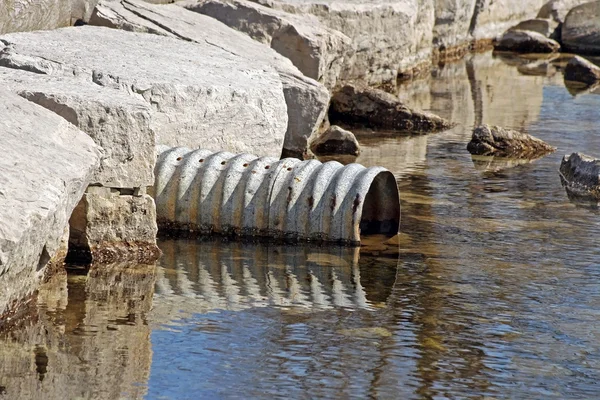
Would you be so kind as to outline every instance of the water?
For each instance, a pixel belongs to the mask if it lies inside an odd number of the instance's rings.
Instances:
[[[398,95],[409,103],[451,119],[460,125],[450,131],[431,135],[381,139],[366,131],[360,132],[364,150],[357,161],[369,165],[384,165],[397,175],[402,197],[402,234],[387,244],[370,242],[358,250],[203,240],[161,241],[164,256],[156,266],[111,265],[93,268],[88,274],[57,275],[41,292],[35,312],[13,329],[0,335],[0,398],[147,398],[152,399],[247,398],[510,399],[597,399],[600,362],[600,210],[568,201],[557,172],[562,156],[578,150],[600,157],[600,95],[590,92],[572,97],[553,63],[494,57],[489,54],[475,55],[435,71],[430,78],[401,86]],[[473,125],[486,122],[523,130],[557,147],[557,152],[539,160],[512,166],[497,161],[473,160],[465,149]]]

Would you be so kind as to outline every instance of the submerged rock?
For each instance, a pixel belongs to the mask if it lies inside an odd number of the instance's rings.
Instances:
[[[564,79],[567,81],[572,81],[585,83],[587,85],[592,85],[599,81],[600,81],[600,68],[591,62],[580,56],[574,56],[567,64],[564,73]]]
[[[558,51],[560,48],[560,44],[554,40],[547,37],[538,32],[519,30],[509,30],[501,37],[495,47],[496,50],[530,53],[550,53]]]
[[[335,125],[329,127],[324,133],[317,137],[311,145],[311,150],[317,155],[331,155],[335,154],[350,155],[357,156],[360,152],[360,147],[358,142],[353,133]]]
[[[570,52],[588,54],[600,54],[600,1],[594,1],[577,6],[570,10],[566,17],[562,27],[561,36],[563,47]]]
[[[561,181],[567,192],[570,198],[595,201],[600,201],[600,160],[580,153],[573,153],[569,156],[564,156],[559,169]]]
[[[350,125],[374,128],[420,132],[431,132],[449,129],[453,125],[445,119],[433,114],[410,109],[396,97],[381,90],[352,84],[348,84],[343,87],[332,96],[329,114],[330,122],[335,123],[339,122]]]
[[[474,155],[493,156],[513,158],[538,158],[546,154],[554,152],[556,148],[549,145],[543,141],[527,134],[510,129],[503,128],[498,126],[482,125],[473,130],[471,141],[467,144],[467,150]]]

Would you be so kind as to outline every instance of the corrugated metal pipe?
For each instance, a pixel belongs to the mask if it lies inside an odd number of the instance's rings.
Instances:
[[[226,235],[259,236],[290,240],[323,241],[359,245],[361,234],[383,234],[391,236],[399,232],[400,208],[397,183],[392,173],[381,167],[366,168],[358,164],[343,165],[335,161],[324,163],[314,160],[303,161],[292,158],[280,159],[244,154],[237,154],[181,147],[171,148],[159,146],[157,164],[155,170],[155,185],[152,191],[156,204],[159,229],[187,231],[203,234],[217,233]]]

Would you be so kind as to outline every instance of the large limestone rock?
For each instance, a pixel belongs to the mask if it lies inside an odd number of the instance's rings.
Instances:
[[[3,155],[0,159],[0,316],[13,309],[19,301],[34,291],[49,265],[61,262],[64,255],[64,238],[70,215],[83,193],[99,163],[99,149],[87,135],[55,114],[2,89],[0,93],[0,151]]]
[[[266,63],[253,61],[208,42],[196,43],[155,35],[140,34],[98,27],[85,26],[47,31],[10,34],[0,37],[5,46],[0,52],[0,66],[41,73],[53,77],[69,77],[75,84],[92,85],[98,92],[108,88],[118,90],[143,102],[153,110],[151,125],[156,134],[156,142],[174,145],[190,145],[241,152],[256,151],[263,155],[279,155],[287,126],[287,113],[281,79],[278,73]]]
[[[324,118],[330,95],[324,86],[302,74],[290,61],[273,50],[214,19],[175,5],[165,5],[157,6],[134,0],[123,0],[119,2],[100,1],[90,20],[91,24],[174,37],[197,45],[195,52],[204,62],[212,59],[212,69],[219,64],[221,55],[203,56],[218,52],[226,59],[232,59],[240,63],[236,66],[221,64],[219,68],[208,74],[206,65],[202,74],[211,80],[220,75],[233,75],[242,71],[246,72],[243,84],[232,76],[228,77],[229,83],[225,92],[233,91],[232,99],[251,99],[257,102],[261,113],[267,114],[278,123],[283,115],[282,108],[287,112],[286,131],[283,149],[300,154],[307,149],[309,138],[316,133]],[[230,119],[221,113],[203,127],[210,130],[210,136],[222,144],[212,147],[216,150],[229,150],[233,152],[240,152],[239,148],[246,147],[243,151],[258,154],[279,155],[281,151],[281,142],[275,142],[268,137],[279,137],[279,125],[272,133],[267,130],[270,123],[264,123],[256,132],[263,131],[262,137],[254,138],[248,136],[249,123],[253,118],[247,114],[252,108],[236,110],[238,115]],[[275,85],[252,81],[249,66],[259,69],[263,75],[275,72],[278,76],[275,80],[284,96],[284,101],[277,104],[269,100],[274,96],[263,96],[260,91],[271,90],[276,91]],[[214,134],[214,130],[221,131],[220,125],[228,124],[236,120],[244,121],[237,128],[235,149],[223,144],[223,139]],[[205,141],[192,143],[173,136],[166,139],[159,131],[159,143],[172,145],[201,146],[208,148]],[[216,102],[220,90],[211,94],[211,102]],[[209,107],[220,112],[221,105],[208,103]],[[273,148],[276,143],[279,148],[275,154]],[[181,68],[173,63],[170,68]]]
[[[555,36],[556,28],[557,30],[559,23],[551,19],[536,18],[523,21],[512,27],[508,30],[515,31],[531,31],[536,32],[542,35],[554,39],[558,39]]]
[[[590,2],[587,0],[550,0],[542,6],[540,10],[537,15],[537,18],[551,19],[557,22],[562,24],[565,20],[567,13],[573,8],[584,3]]]
[[[600,160],[594,158],[580,153],[573,153],[569,156],[564,156],[559,170],[561,181],[569,196],[576,199],[587,200],[600,201]]]
[[[509,30],[501,37],[495,47],[495,49],[503,51],[509,51],[527,53],[550,53],[558,51],[560,48],[560,44],[554,40],[547,37],[537,32],[518,30]]]
[[[478,40],[495,38],[520,21],[526,20],[535,17],[543,3],[543,0],[477,0],[475,3],[475,9],[471,21],[470,30],[474,40]]]
[[[474,155],[492,156],[516,158],[534,159],[555,151],[556,149],[539,139],[527,134],[510,129],[503,128],[498,126],[482,125],[473,130],[471,141],[467,144],[467,150]]]
[[[564,79],[567,81],[572,81],[585,83],[588,86],[600,81],[600,68],[591,62],[580,56],[575,56],[566,65],[564,73]]]
[[[401,102],[394,96],[381,90],[349,84],[343,87],[333,95],[329,115],[331,122],[357,126],[370,127],[384,129],[413,131],[418,132],[430,132],[443,130],[453,126],[449,121],[432,114],[411,109]]]
[[[587,54],[600,54],[600,1],[594,1],[577,6],[570,10],[566,17],[561,31],[562,43],[566,50],[573,52]]]
[[[217,0],[201,1],[194,0],[176,3],[185,8],[214,18],[235,29],[245,33],[255,40],[268,45],[280,54],[289,59],[303,74],[320,82],[329,88],[333,88],[338,80],[344,73],[343,69],[352,64],[354,49],[352,43],[348,37],[340,32],[323,26],[315,16],[309,15],[297,15],[269,8],[259,4],[243,0]]]
[[[435,23],[433,29],[433,47],[445,51],[451,51],[452,48],[457,48],[468,45],[471,40],[470,31],[470,27],[476,5],[476,1],[472,0],[441,0],[434,1],[435,13]]]

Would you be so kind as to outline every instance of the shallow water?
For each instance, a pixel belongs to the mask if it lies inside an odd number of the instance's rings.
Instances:
[[[57,276],[41,291],[37,312],[11,331],[0,334],[0,392],[7,398],[244,398],[513,399],[597,399],[600,368],[600,212],[597,208],[570,203],[556,173],[562,156],[578,150],[600,158],[600,95],[592,93],[571,96],[554,64],[539,66],[512,58],[493,57],[489,54],[476,55],[434,71],[432,77],[399,87],[399,96],[409,103],[448,118],[460,124],[453,130],[432,135],[380,139],[362,131],[363,151],[357,162],[388,167],[398,176],[402,205],[401,235],[385,245],[369,242],[361,250],[226,242],[221,240],[161,241],[164,256],[156,267],[116,265],[93,269],[86,275]],[[539,160],[518,165],[488,160],[473,160],[465,148],[474,124],[489,123],[524,130],[559,148],[557,152]]]

